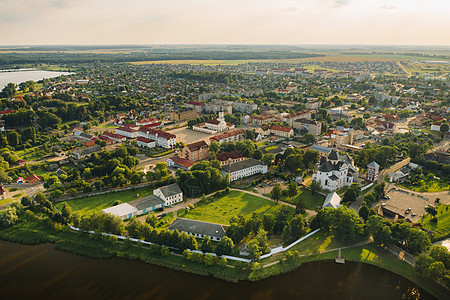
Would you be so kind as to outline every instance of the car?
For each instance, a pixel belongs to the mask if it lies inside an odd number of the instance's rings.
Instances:
[[[386,203],[382,203],[381,205],[382,207],[386,206]]]
[[[407,211],[411,211],[411,208],[408,208]]]
[[[162,206],[161,208],[158,208],[157,211],[163,211],[163,210]]]
[[[161,216],[161,217],[165,217],[166,215],[166,213],[162,213]]]
[[[409,214],[409,210],[408,212],[406,209],[405,214]]]
[[[192,208],[190,209],[194,208],[194,205],[192,204],[187,205],[190,207],[188,208]]]
[[[413,217],[417,215],[414,213],[412,213],[411,216],[413,216]]]

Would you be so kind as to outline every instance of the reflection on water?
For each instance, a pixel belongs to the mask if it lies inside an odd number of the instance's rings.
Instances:
[[[226,282],[210,277],[204,277],[168,269],[144,263],[115,258],[103,260],[83,257],[55,250],[51,244],[28,246],[0,241],[0,291],[1,299],[207,299],[263,299],[384,299],[433,299],[433,297],[411,282],[397,275],[372,266],[356,263],[348,263],[344,265],[338,265],[333,262],[317,262],[305,264],[296,271],[257,282],[241,282],[237,284]]]
[[[19,84],[19,83],[31,80],[36,82],[45,78],[50,78],[57,77],[61,75],[69,75],[74,73],[66,72],[47,71],[39,70],[35,70],[33,71],[24,71],[4,72],[0,72],[0,91],[9,83]]]

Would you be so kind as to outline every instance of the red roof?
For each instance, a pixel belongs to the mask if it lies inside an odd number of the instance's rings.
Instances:
[[[235,130],[223,133],[210,138],[210,140],[220,141],[220,140],[233,136],[239,135],[244,133],[246,131],[243,129],[239,129]]]
[[[27,181],[29,182],[35,180],[42,181],[43,177],[41,176],[37,176],[34,174],[30,175],[28,178],[27,176]],[[19,176],[18,180],[20,178]]]
[[[115,130],[127,132],[136,132],[139,130],[135,129],[134,129],[130,127],[123,126]]]
[[[141,132],[153,135],[157,135],[166,139],[169,139],[176,138],[176,135],[170,133],[162,130],[150,128],[148,127],[143,127],[138,130]]]
[[[154,142],[154,140],[143,137],[139,137],[137,140],[137,141],[142,142],[147,144],[153,142]]]
[[[274,125],[269,129],[277,131],[290,132],[292,129],[293,128],[287,127],[276,125]]]
[[[99,137],[103,139],[106,138],[121,139],[126,139],[126,137],[122,135],[111,132],[106,131]]]
[[[189,104],[199,106],[203,106],[206,105],[202,102],[194,101],[190,101],[186,104]]]
[[[172,160],[175,164],[182,166],[186,168],[189,168],[195,164],[195,162],[185,159],[181,158],[177,156],[173,156],[168,159]]]

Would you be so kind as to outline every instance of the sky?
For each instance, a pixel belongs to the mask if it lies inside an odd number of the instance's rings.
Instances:
[[[189,0],[0,0],[0,45],[111,44],[276,44],[291,45],[314,44],[427,45],[450,45],[450,0]]]

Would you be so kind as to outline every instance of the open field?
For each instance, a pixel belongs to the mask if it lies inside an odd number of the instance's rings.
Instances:
[[[296,205],[300,200],[301,199],[303,199],[305,206],[306,209],[311,210],[315,210],[318,206],[322,207],[323,203],[324,203],[325,197],[319,194],[313,195],[312,195],[311,191],[304,188],[299,188],[296,196],[292,198],[286,197],[287,196],[282,196],[280,200],[283,201]],[[269,197],[272,195],[269,193],[263,195]]]
[[[61,209],[63,203],[65,202],[71,207],[72,211],[78,212],[84,214],[90,214],[112,206],[112,205],[117,199],[124,203],[144,197],[153,193],[153,189],[149,187],[145,187],[141,188],[124,191],[110,193],[106,194],[87,197],[59,202],[55,205],[59,209]]]
[[[445,191],[450,189],[450,187],[447,183],[440,180],[434,179],[425,178],[425,179],[420,180],[415,184],[414,185],[405,183],[399,184],[401,186],[407,189],[419,192],[436,192]]]
[[[429,214],[424,215],[420,221],[423,227],[427,229],[435,232],[434,238],[438,238],[442,236],[442,237],[450,233],[450,205],[439,204],[437,211],[438,211],[436,216],[438,220],[437,224],[436,222],[431,222],[432,216]]]
[[[231,217],[239,215],[242,215],[248,219],[254,211],[259,214],[261,218],[264,214],[268,213],[275,214],[283,205],[252,195],[236,191],[232,191],[227,195],[220,198],[209,197],[196,203],[195,208],[186,213],[184,209],[179,210],[177,214],[179,217],[228,225]],[[290,207],[293,216],[294,209]]]

